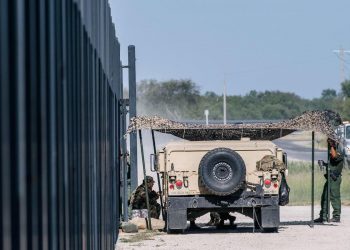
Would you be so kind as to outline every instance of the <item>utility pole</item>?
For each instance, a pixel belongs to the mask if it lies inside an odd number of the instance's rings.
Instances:
[[[226,124],[226,90],[227,92],[226,87],[226,79],[224,80],[224,84],[223,99],[223,124],[227,125]]]
[[[208,118],[209,114],[209,110],[205,110],[204,112],[206,119],[206,125],[210,124],[209,123],[209,119]]]
[[[136,67],[135,46],[130,44],[128,47],[128,66],[129,72],[128,70],[129,76],[129,117],[131,118],[137,116],[136,105]],[[135,190],[138,185],[138,175],[137,152],[137,133],[133,131],[130,135],[130,185],[131,191]]]
[[[120,118],[122,122],[121,131],[122,138],[121,145],[122,154],[123,158],[122,163],[121,174],[123,175],[121,180],[122,186],[121,185],[122,191],[123,213],[124,221],[128,221],[128,200],[129,196],[128,191],[128,166],[127,159],[128,153],[127,151],[126,140],[123,136],[126,131],[127,116],[128,110],[129,112],[129,118],[135,117],[137,115],[136,110],[136,66],[135,45],[128,45],[128,65],[122,66],[120,70],[122,75],[122,69],[128,69],[129,81],[129,98],[122,98],[119,103],[121,110],[121,118]],[[132,132],[130,135],[130,188],[131,192],[136,189],[138,185],[137,158],[137,132]],[[121,86],[121,91],[123,91],[123,86]],[[124,77],[121,75],[121,79]],[[127,108],[129,106],[129,110]]]
[[[346,80],[345,71],[345,54],[350,54],[350,50],[344,50],[341,46],[339,50],[333,50],[333,52],[337,54],[337,55],[340,60],[340,79],[341,83],[345,81]]]

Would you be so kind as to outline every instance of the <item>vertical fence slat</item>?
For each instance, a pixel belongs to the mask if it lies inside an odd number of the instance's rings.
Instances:
[[[25,65],[26,57],[28,53],[25,49],[28,42],[25,36],[26,29],[28,26],[23,25],[28,14],[24,0],[11,1],[11,3],[13,8],[11,12],[12,18],[10,21],[10,28],[14,29],[14,36],[10,44],[16,47],[13,49],[14,55],[9,57],[15,60],[9,64],[15,67],[11,74],[10,82],[13,83],[10,95],[13,97],[14,105],[11,114],[11,124],[15,129],[13,140],[13,144],[11,148],[11,161],[15,162],[15,167],[11,168],[12,172],[12,178],[13,182],[11,184],[14,191],[11,196],[12,200],[12,218],[13,222],[12,233],[12,244],[15,249],[27,249],[28,244],[27,217],[29,201],[28,200],[26,188],[26,177],[27,173],[26,168],[27,157],[26,150],[26,134],[25,127],[26,123],[25,119],[26,111],[26,99],[28,98],[26,95],[26,81],[28,76]]]
[[[25,16],[25,22],[29,24],[29,28],[26,31],[25,35],[26,39],[25,50],[28,55],[26,58],[26,91],[27,95],[26,102],[26,111],[24,111],[26,119],[26,152],[27,156],[26,169],[27,172],[26,177],[27,181],[26,182],[27,199],[29,200],[27,214],[28,218],[27,222],[28,242],[27,244],[29,249],[39,249],[39,221],[39,183],[40,154],[40,128],[41,124],[39,119],[40,115],[39,109],[40,105],[40,98],[39,71],[38,67],[40,58],[39,53],[39,26],[38,13],[39,7],[38,2],[32,2],[30,5],[27,1],[25,8],[27,12]]]
[[[122,96],[120,60],[120,47],[112,21],[110,8],[107,0],[55,0],[51,1],[39,0],[28,1],[22,0],[0,0],[0,7],[0,91],[0,129],[0,162],[1,166],[0,177],[0,249],[113,249],[118,234],[119,212],[119,175],[120,123],[119,100]]]
[[[40,73],[39,79],[40,89],[39,88],[40,96],[40,136],[41,140],[40,155],[41,155],[40,162],[40,207],[40,229],[39,229],[41,248],[44,250],[49,250],[49,199],[48,186],[49,182],[47,164],[48,166],[48,138],[47,121],[48,117],[47,104],[48,99],[47,94],[48,68],[48,56],[47,31],[48,29],[46,17],[47,9],[47,1],[43,0],[40,0],[39,5],[39,15],[38,13],[39,21],[39,50],[40,57],[39,61]]]
[[[11,185],[11,177],[10,143],[12,131],[10,124],[10,97],[9,64],[9,54],[11,53],[9,43],[9,36],[1,36],[0,39],[0,103],[0,115],[1,119],[0,124],[0,142],[1,140],[0,149],[0,166],[1,164],[0,172],[0,200],[2,205],[0,207],[0,248],[5,249],[11,249],[12,246],[11,241],[12,224],[11,217],[11,196],[12,192]],[[9,34],[9,5],[8,0],[0,1],[0,34]]]

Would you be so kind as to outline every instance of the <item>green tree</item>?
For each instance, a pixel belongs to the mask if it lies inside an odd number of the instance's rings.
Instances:
[[[346,98],[346,99],[342,101],[341,106],[340,112],[341,116],[344,119],[342,120],[346,120],[349,121],[350,119],[350,98]]]
[[[350,98],[350,80],[345,80],[345,81],[341,83],[341,90],[344,97]]]
[[[310,100],[302,98],[293,93],[277,91],[268,91],[260,92],[253,90],[243,96],[227,96],[227,120],[234,120],[283,119],[292,118],[307,110],[324,109],[330,109],[340,113],[344,119],[350,119],[350,81],[342,82],[342,90],[340,95],[333,89],[324,89],[320,97]],[[222,120],[223,116],[223,96],[212,92],[207,92],[201,95],[199,91],[199,87],[191,80],[172,80],[159,82],[155,80],[146,80],[140,82],[137,89],[138,99],[138,113],[142,115],[158,115],[167,118],[177,120],[184,120],[199,119],[204,120],[204,110],[209,109],[209,119],[218,120]]]
[[[337,95],[336,90],[332,89],[326,89],[322,91],[321,98],[324,99],[333,99],[337,97]]]
[[[161,82],[154,80],[150,80],[146,81],[141,81],[137,88],[138,108],[140,114],[149,115],[159,115],[178,120],[185,119],[189,119],[194,117],[195,110],[198,108],[199,96],[199,89],[197,85],[190,80],[172,80]]]

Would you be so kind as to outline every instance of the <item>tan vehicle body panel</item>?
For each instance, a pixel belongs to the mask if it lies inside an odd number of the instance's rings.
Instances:
[[[198,172],[200,162],[206,153],[216,148],[228,148],[233,150],[241,156],[246,166],[246,183],[262,184],[262,176],[269,177],[270,173],[266,172],[257,171],[256,167],[256,163],[266,155],[273,155],[282,161],[283,151],[270,141],[250,141],[247,137],[239,141],[192,141],[172,142],[167,145],[163,150],[158,153],[158,171],[163,174],[165,195],[173,196],[186,195],[211,195],[200,183]],[[169,179],[178,180],[182,180],[184,185],[180,188],[169,189]],[[265,193],[274,194],[278,194],[278,189],[272,187],[270,188],[264,188]]]

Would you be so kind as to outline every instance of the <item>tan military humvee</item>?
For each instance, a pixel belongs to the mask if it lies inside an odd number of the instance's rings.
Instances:
[[[157,153],[157,170],[163,178],[163,192],[167,217],[167,226],[168,232],[175,231],[183,231],[187,226],[187,221],[209,212],[239,212],[253,218],[257,228],[268,230],[277,231],[279,224],[280,187],[285,178],[283,178],[287,163],[287,158],[285,153],[270,141],[251,141],[247,137],[240,140],[232,141],[186,141],[169,143],[164,149]]]

